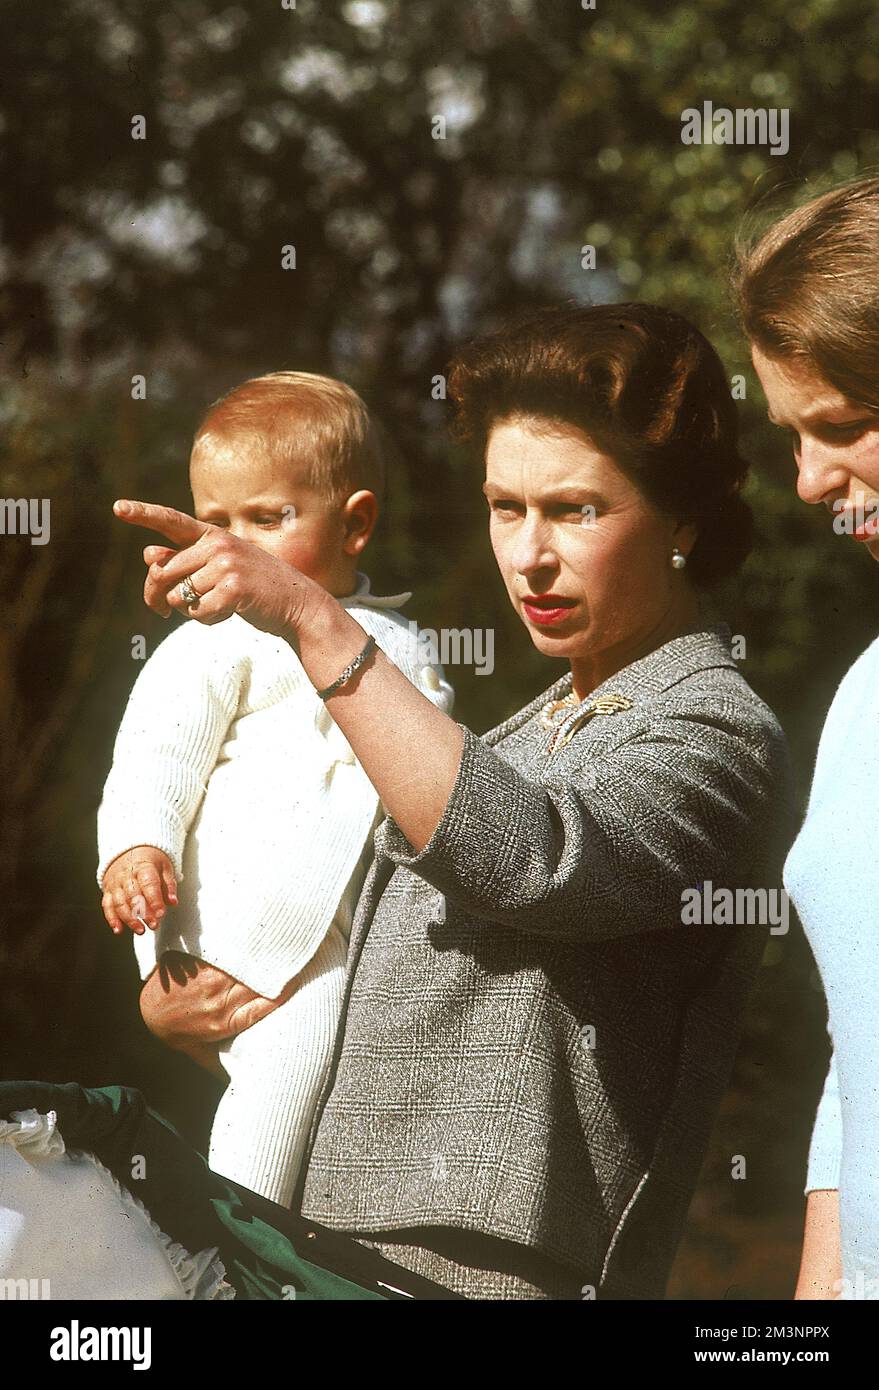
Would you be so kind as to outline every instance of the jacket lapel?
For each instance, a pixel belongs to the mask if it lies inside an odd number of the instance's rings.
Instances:
[[[730,633],[727,625],[718,623],[677,637],[610,677],[586,697],[590,703],[604,696],[619,695],[630,700],[635,707],[651,696],[658,694],[696,672],[723,667],[737,667],[730,649]],[[572,679],[569,671],[522,709],[483,735],[482,740],[491,747],[520,728],[539,712],[548,701],[562,699],[572,689]]]

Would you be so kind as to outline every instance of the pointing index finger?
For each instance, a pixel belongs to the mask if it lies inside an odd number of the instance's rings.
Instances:
[[[114,503],[113,510],[116,517],[129,524],[143,527],[157,532],[178,545],[189,546],[197,542],[208,529],[208,525],[187,514],[169,507],[132,500],[120,499]]]

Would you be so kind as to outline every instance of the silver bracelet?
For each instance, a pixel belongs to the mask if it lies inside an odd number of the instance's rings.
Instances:
[[[366,661],[373,650],[378,650],[374,637],[370,636],[360,654],[346,667],[338,678],[330,685],[324,689],[317,692],[319,699],[324,700],[344,685],[351,677]]]

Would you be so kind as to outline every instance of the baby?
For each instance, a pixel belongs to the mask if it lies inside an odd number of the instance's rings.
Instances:
[[[131,927],[142,979],[150,977],[164,952],[175,951],[209,962],[267,999],[290,995],[264,1018],[217,1048],[194,1044],[189,1055],[229,1076],[210,1134],[209,1164],[216,1172],[289,1207],[314,1109],[328,1069],[341,1006],[348,939],[357,900],[372,854],[372,833],[384,814],[380,799],[308,679],[292,647],[235,616],[214,626],[188,620],[164,639],[137,678],[122,721],[98,816],[98,874],[104,914],[113,930]],[[439,707],[450,712],[454,695],[440,667],[422,663],[417,631],[394,609],[412,594],[378,598],[356,564],[375,527],[386,467],[379,434],[357,393],[335,380],[305,373],[278,372],[246,382],[212,405],[196,434],[189,466],[197,519],[228,529],[299,569],[338,598],[391,660]]]

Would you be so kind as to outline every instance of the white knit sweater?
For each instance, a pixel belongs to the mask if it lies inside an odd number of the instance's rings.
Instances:
[[[273,997],[309,962],[341,907],[348,927],[369,855],[372,828],[383,812],[378,796],[288,644],[235,617],[211,627],[189,620],[164,639],[138,676],[122,720],[98,816],[98,885],[110,863],[127,848],[151,844],[167,853],[177,874],[179,906],[170,908],[158,930],[133,937],[141,973],[146,978],[162,950],[179,949],[219,967],[261,994]],[[340,601],[393,662],[439,707],[450,712],[454,694],[440,667],[424,665],[408,621],[393,609],[412,595],[373,596],[366,576],[358,573],[358,589]]]

